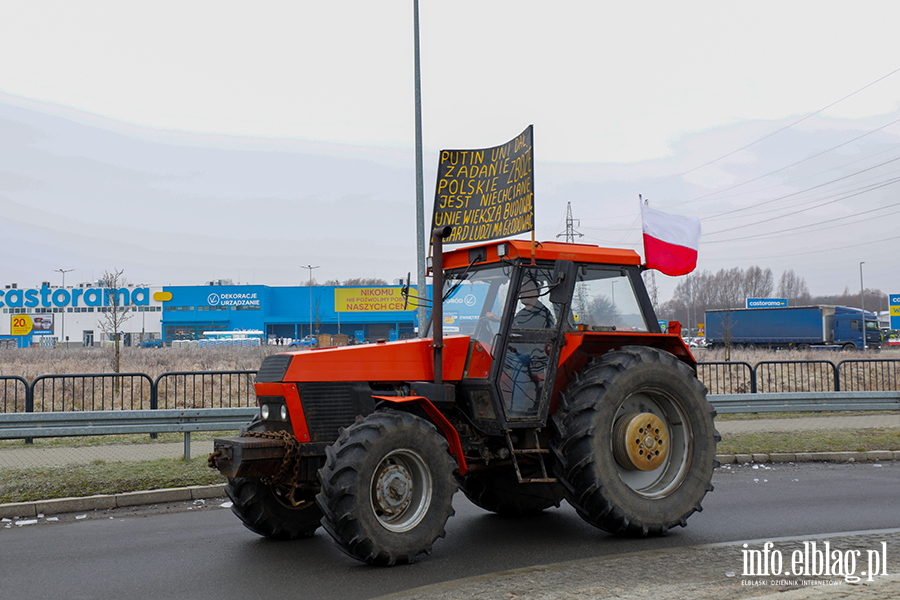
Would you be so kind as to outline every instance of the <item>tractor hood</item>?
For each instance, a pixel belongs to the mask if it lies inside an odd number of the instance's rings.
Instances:
[[[274,355],[269,358],[291,356],[290,362],[283,376],[283,382],[392,381],[429,381],[434,379],[434,356],[433,341],[430,337],[417,339],[302,351]],[[458,381],[463,378],[470,338],[466,336],[446,336],[444,342],[443,378],[449,381]]]

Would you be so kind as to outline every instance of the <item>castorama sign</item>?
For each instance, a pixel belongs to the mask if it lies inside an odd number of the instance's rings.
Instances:
[[[71,289],[43,287],[39,289],[12,289],[0,290],[0,307],[21,308],[27,308],[76,307],[80,306],[95,307],[116,305],[114,306],[149,306],[151,296],[149,288],[120,288],[116,289],[96,287]],[[115,299],[110,298],[114,295]]]
[[[746,298],[746,308],[764,308],[787,307],[789,301],[785,298]]]

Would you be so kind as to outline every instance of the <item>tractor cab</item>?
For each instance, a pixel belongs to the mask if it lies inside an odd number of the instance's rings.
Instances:
[[[541,427],[545,423],[556,391],[569,381],[565,376],[558,386],[557,369],[566,346],[576,347],[584,333],[661,333],[640,276],[638,255],[633,252],[567,244],[545,243],[536,248],[533,260],[529,242],[513,240],[445,253],[441,310],[433,314],[431,336],[463,334],[470,337],[470,349],[465,377],[458,385],[460,394],[467,402],[471,417],[482,429],[495,432],[508,429]],[[439,321],[442,332],[433,331]]]

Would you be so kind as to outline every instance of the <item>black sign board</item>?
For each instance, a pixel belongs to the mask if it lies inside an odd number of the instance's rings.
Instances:
[[[511,236],[534,230],[533,126],[529,125],[526,130],[509,142],[492,148],[468,150],[442,150],[440,154],[432,224],[434,228],[449,225],[453,227],[451,235],[443,240],[445,244],[478,242]]]

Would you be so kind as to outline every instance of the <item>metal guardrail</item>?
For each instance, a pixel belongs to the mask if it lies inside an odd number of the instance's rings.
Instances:
[[[873,392],[805,392],[783,393],[727,394],[708,396],[708,400],[716,409],[718,414],[784,412],[900,410],[900,391],[883,392],[875,391]]]
[[[0,439],[11,439],[95,435],[112,435],[184,432],[185,458],[190,460],[190,433],[202,431],[226,431],[235,430],[248,423],[258,412],[258,407],[237,408],[134,410],[68,412],[18,413],[0,414]]]

